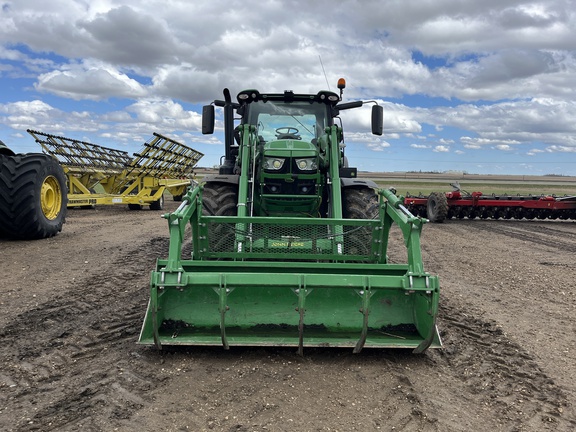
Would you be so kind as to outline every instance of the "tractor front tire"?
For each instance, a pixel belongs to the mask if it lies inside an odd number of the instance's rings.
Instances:
[[[443,223],[447,216],[448,212],[448,205],[447,198],[445,193],[439,192],[432,192],[429,196],[427,202],[427,217],[431,222],[438,223]]]
[[[343,217],[349,219],[377,219],[379,216],[379,204],[377,192],[370,188],[345,188],[343,191]],[[370,256],[372,240],[372,233],[368,228],[362,227],[347,227],[345,234],[345,251],[347,255],[354,255],[356,254]]]
[[[238,188],[236,185],[225,183],[212,183],[208,182],[203,186],[202,199],[202,213],[206,216],[237,216]],[[234,226],[230,225],[216,224],[208,228],[209,243],[211,251],[216,252],[230,252],[234,250],[235,235]]]
[[[68,201],[66,179],[64,172],[57,160],[48,155],[41,153],[31,153],[12,156],[0,155],[0,234],[6,238],[26,240],[47,238],[55,235],[62,230],[66,214]]]

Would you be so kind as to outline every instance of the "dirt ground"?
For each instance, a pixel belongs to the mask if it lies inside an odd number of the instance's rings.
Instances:
[[[216,348],[194,347],[161,351],[136,344],[148,299],[148,279],[156,258],[167,256],[167,222],[152,210],[130,211],[124,207],[99,207],[94,210],[70,210],[63,232],[51,239],[28,242],[0,241],[1,282],[0,289],[0,431],[441,431],[576,431],[576,222],[552,221],[453,221],[425,226],[422,240],[425,269],[441,277],[441,301],[439,327],[445,348],[416,355],[404,350],[364,350],[359,355],[343,349],[307,348],[302,358],[291,348]],[[176,203],[167,201],[168,210],[176,207]],[[398,241],[392,252],[403,250]]]

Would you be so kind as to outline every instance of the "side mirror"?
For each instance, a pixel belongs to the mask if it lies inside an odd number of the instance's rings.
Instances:
[[[383,135],[383,107],[379,105],[372,105],[372,114],[371,118],[372,132],[375,135]]]
[[[203,106],[202,113],[202,134],[213,134],[214,130],[215,122],[215,109],[214,105]]]

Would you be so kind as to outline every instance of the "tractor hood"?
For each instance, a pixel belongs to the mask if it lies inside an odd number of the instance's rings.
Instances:
[[[286,158],[293,157],[314,157],[318,155],[317,147],[313,144],[308,142],[297,140],[286,139],[284,140],[280,140],[272,141],[266,144],[265,145],[263,151],[266,156],[273,156]]]

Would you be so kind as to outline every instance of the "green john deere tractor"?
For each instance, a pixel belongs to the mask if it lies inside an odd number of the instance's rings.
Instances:
[[[344,83],[339,81],[340,95],[326,90],[315,94],[296,94],[290,91],[277,94],[264,94],[254,90],[241,91],[234,103],[228,90],[224,89],[224,100],[217,100],[203,109],[203,133],[214,133],[215,106],[223,107],[225,153],[219,173],[205,177],[200,185],[186,194],[178,210],[164,216],[168,221],[170,241],[167,259],[159,259],[151,277],[150,300],[138,343],[160,347],[168,345],[275,346],[295,346],[301,354],[305,346],[328,347],[352,347],[358,353],[363,347],[412,348],[416,352],[441,345],[436,325],[439,294],[439,279],[424,271],[420,248],[420,231],[425,220],[411,215],[393,190],[379,190],[372,181],[357,178],[357,169],[348,166],[339,115],[341,111],[361,107],[365,102],[341,102]],[[387,254],[390,229],[394,223],[400,227],[407,253],[407,264],[390,264]],[[381,135],[383,127],[383,108],[376,104],[372,108],[372,134]]]
[[[57,160],[48,155],[41,153],[16,154],[0,140],[0,238],[19,239],[27,240],[51,237],[60,232],[65,221],[67,205],[67,193],[66,178],[62,169]]]

